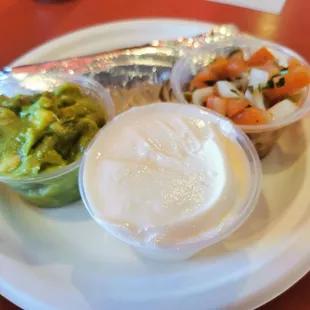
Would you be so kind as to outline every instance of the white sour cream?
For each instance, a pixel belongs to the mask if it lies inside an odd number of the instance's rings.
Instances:
[[[216,117],[203,112],[200,108],[188,105],[160,103],[138,108],[134,108],[116,118],[99,133],[91,147],[85,154],[83,180],[84,191],[91,213],[106,229],[125,241],[135,245],[168,246],[198,240],[203,234],[217,228],[228,213],[234,212],[236,204],[245,199],[250,168],[242,147],[215,121]],[[226,126],[232,126],[227,121]]]

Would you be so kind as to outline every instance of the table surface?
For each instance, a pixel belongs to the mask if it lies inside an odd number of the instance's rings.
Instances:
[[[58,3],[45,3],[52,0],[1,0],[0,9],[1,46],[0,67],[6,65],[31,49],[53,38],[80,28],[102,23],[125,19],[160,17],[167,17],[191,19],[216,23],[235,23],[241,30],[266,39],[272,40],[287,46],[295,50],[310,61],[310,46],[309,41],[310,20],[309,16],[310,8],[310,0],[287,0],[285,7],[280,15],[276,15],[200,0],[183,1],[179,0],[158,0],[154,1],[126,0],[105,1],[101,0],[78,0],[54,1]],[[310,273],[289,290],[268,304],[260,308],[260,310],[269,310],[276,309],[287,310],[291,309],[306,310],[310,309]],[[0,310],[14,310],[19,309],[0,295]]]

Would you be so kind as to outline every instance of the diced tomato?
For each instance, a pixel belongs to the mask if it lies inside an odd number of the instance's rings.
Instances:
[[[220,56],[221,57],[217,57],[211,64],[207,66],[207,69],[211,70],[216,76],[217,78],[217,80],[222,80],[227,78],[227,66],[228,62],[227,58]]]
[[[213,96],[209,96],[206,101],[206,106],[207,108],[216,112],[224,116],[226,116],[226,110],[227,106],[226,103],[226,99],[212,95]]]
[[[264,90],[264,94],[269,100],[273,100],[282,98],[287,96],[291,96],[295,94],[303,88],[309,85],[310,81],[310,69],[305,66],[298,66],[292,71],[285,75],[273,78],[273,88],[269,88]]]
[[[209,69],[205,69],[197,74],[193,79],[190,84],[190,91],[192,91],[196,89],[207,87],[207,81],[214,81],[214,83],[217,79],[217,76],[210,70]]]
[[[288,62],[288,67],[289,71],[291,71],[295,69],[296,67],[300,66],[300,64],[299,60],[298,60],[295,58],[290,58]]]
[[[265,64],[262,65],[257,67],[258,69],[266,71],[270,74],[269,75],[270,78],[276,75],[280,72],[280,69],[278,65],[272,60],[268,60]]]
[[[248,65],[253,67],[260,66],[264,65],[267,61],[272,60],[273,60],[274,62],[275,58],[271,52],[265,47],[263,47],[258,50],[250,57],[248,61]]]
[[[239,52],[235,52],[230,58],[229,56],[227,67],[227,74],[229,78],[233,79],[239,77],[240,77],[241,74],[247,70],[247,65],[244,59],[242,51],[237,51]]]
[[[252,107],[248,107],[250,108],[246,108],[241,112],[233,116],[231,119],[235,124],[242,125],[254,125],[265,124],[266,122],[266,116],[265,111]]]
[[[226,108],[227,116],[230,117],[231,117],[241,112],[247,107],[251,104],[250,103],[247,99],[243,98],[238,98],[240,99],[228,99],[227,102],[227,110]]]

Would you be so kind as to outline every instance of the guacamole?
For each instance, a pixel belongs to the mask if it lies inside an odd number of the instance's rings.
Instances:
[[[80,158],[88,144],[106,121],[105,112],[99,104],[89,96],[83,94],[79,86],[71,83],[65,83],[54,91],[31,95],[18,95],[10,98],[0,94],[0,176],[9,176],[12,180],[8,184],[33,203],[42,206],[58,206],[79,199],[78,182],[77,177],[78,169],[54,179],[43,181],[39,184],[35,182],[15,183],[14,179],[32,178],[44,173],[66,166],[76,161]]]

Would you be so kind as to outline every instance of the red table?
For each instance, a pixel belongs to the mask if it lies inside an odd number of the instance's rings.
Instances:
[[[288,0],[281,14],[275,15],[199,0],[158,0],[154,1],[122,0],[107,1],[101,0],[73,0],[55,4],[41,4],[37,1],[31,0],[1,0],[0,7],[1,48],[0,59],[0,68],[31,49],[55,37],[82,27],[123,19],[154,17],[168,17],[192,19],[217,23],[234,23],[242,30],[263,38],[276,41],[297,51],[310,62],[310,45],[309,40],[310,20],[309,14],[310,10],[310,0]],[[288,310],[310,310],[310,273],[291,289],[270,303],[260,308],[262,310],[271,310],[275,309]],[[5,310],[19,309],[0,295],[0,309]]]

